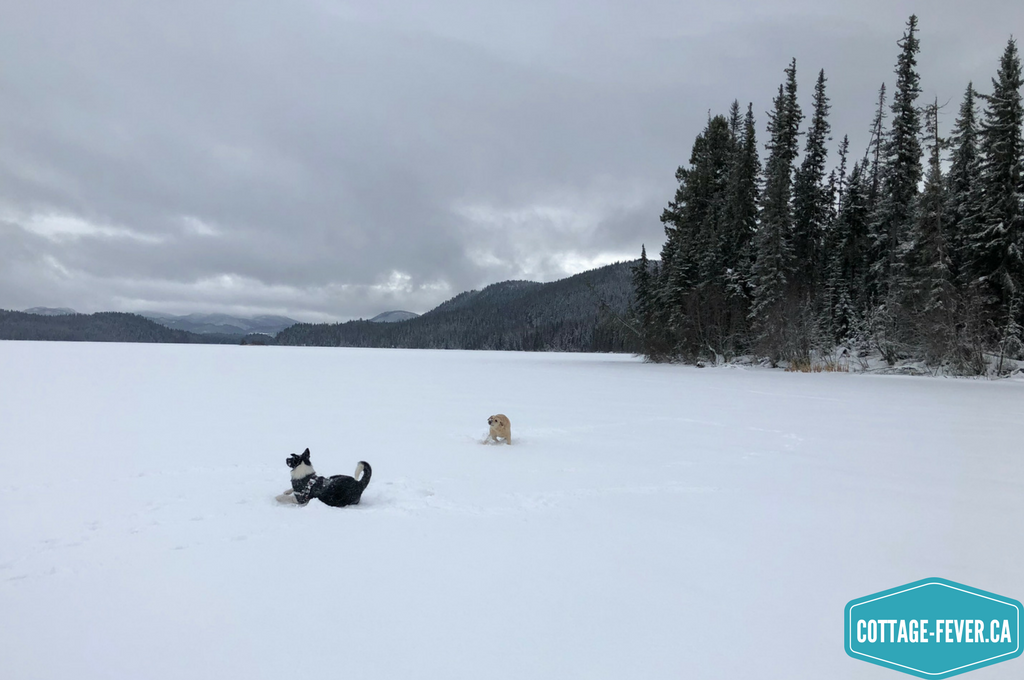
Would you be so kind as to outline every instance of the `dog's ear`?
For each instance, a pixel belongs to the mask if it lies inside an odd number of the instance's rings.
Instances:
[[[303,461],[305,461],[308,465],[310,462],[310,449],[306,448],[301,457]]]

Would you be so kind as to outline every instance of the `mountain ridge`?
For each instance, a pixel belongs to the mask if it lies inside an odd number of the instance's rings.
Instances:
[[[275,315],[260,315],[244,317],[220,313],[193,313],[185,315],[174,315],[157,312],[138,312],[139,315],[166,327],[201,334],[220,334],[240,337],[254,333],[273,336],[288,327],[299,322],[288,317]]]
[[[480,349],[538,351],[636,352],[638,347],[635,335],[624,322],[632,294],[632,262],[619,262],[549,283],[513,280],[492,284],[482,289],[462,292],[416,318],[387,324],[361,320],[329,324],[297,324],[277,334],[277,344],[291,345],[443,349]]]
[[[619,262],[552,282],[509,280],[457,294],[424,314],[400,320],[382,321],[399,310],[385,312],[369,320],[313,324],[268,314],[246,319],[224,314],[192,314],[179,317],[155,312],[140,314],[118,312],[41,314],[0,310],[0,339],[221,344],[278,344],[285,345],[548,351],[638,352],[637,337],[626,322],[632,293],[631,262]],[[292,323],[274,334],[265,329],[288,322]]]
[[[77,312],[71,308],[61,307],[56,308],[46,307],[33,307],[28,309],[22,310],[25,313],[46,316],[60,316],[77,314]]]
[[[392,310],[390,311],[383,312],[369,319],[370,322],[385,323],[390,323],[408,320],[420,316],[419,314],[412,312],[401,310]]]
[[[0,310],[0,340],[86,341],[99,342],[109,342],[203,344],[237,343],[241,338],[231,336],[203,335],[168,328],[136,314],[120,312],[102,312],[87,314],[42,315],[16,311]]]

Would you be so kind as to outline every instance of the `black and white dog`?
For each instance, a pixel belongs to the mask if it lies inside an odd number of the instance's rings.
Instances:
[[[355,477],[344,475],[336,475],[328,478],[317,475],[311,465],[309,448],[301,454],[292,454],[286,459],[286,463],[291,470],[291,488],[276,498],[281,502],[305,505],[313,498],[317,498],[322,502],[330,506],[339,507],[359,503],[363,491],[369,483],[372,472],[370,465],[363,460],[358,463],[355,472]]]

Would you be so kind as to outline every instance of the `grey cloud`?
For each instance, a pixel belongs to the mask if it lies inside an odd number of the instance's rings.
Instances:
[[[81,309],[248,310],[316,319],[370,316],[389,306],[423,311],[461,290],[512,277],[557,278],[586,263],[661,248],[660,211],[674,191],[674,173],[709,114],[724,111],[733,98],[754,102],[761,136],[772,94],[790,57],[796,56],[805,98],[819,66],[829,75],[835,138],[849,132],[855,150],[864,146],[876,88],[891,77],[897,38],[913,5],[892,2],[823,9],[818,2],[732,3],[727,7],[661,2],[621,3],[490,3],[154,3],[104,2],[28,2],[6,9],[0,34],[0,307],[69,306]],[[961,10],[959,3],[921,4],[925,95],[956,100],[971,78],[985,89],[1010,27],[1024,16],[1015,3],[987,3]],[[49,217],[76,219],[94,227],[92,234],[40,234],[28,222]]]

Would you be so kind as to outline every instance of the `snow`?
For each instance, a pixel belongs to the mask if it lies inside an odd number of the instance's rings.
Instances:
[[[843,607],[851,599],[933,575],[1024,600],[1020,527],[1024,514],[1024,382],[949,379],[650,365],[626,356],[315,348],[2,342],[0,354],[0,676],[6,679],[355,677],[362,678],[883,678],[893,672],[849,658],[843,650]],[[359,459],[370,461],[374,475],[359,507],[278,505],[273,498],[290,487],[285,457],[307,447],[318,474],[350,474]],[[492,413],[508,414],[514,445],[481,445]],[[1024,661],[1019,659],[978,671],[978,678],[1020,678]]]

